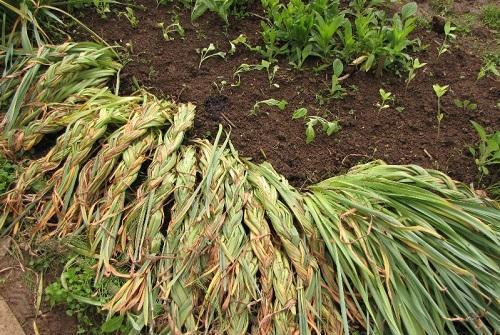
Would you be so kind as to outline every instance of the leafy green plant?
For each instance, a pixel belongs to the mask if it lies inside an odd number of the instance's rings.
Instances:
[[[465,111],[472,111],[477,109],[477,104],[472,102],[471,101],[467,99],[463,100],[458,99],[454,99],[453,101],[456,107],[463,109]]]
[[[376,104],[377,108],[378,106],[379,112],[384,109],[386,109],[390,107],[389,102],[393,102],[394,101],[394,97],[391,92],[387,91],[386,91],[382,88],[380,88],[379,91],[380,98],[381,100]]]
[[[252,108],[251,113],[253,115],[255,115],[260,109],[261,105],[266,105],[270,107],[276,107],[281,110],[284,110],[288,104],[289,103],[285,100],[279,100],[272,98],[264,100],[263,100],[256,102]]]
[[[303,119],[305,123],[306,128],[305,132],[306,136],[306,143],[308,144],[312,142],[316,137],[315,126],[320,125],[324,133],[328,136],[339,132],[342,129],[338,120],[328,121],[322,117],[316,116],[308,116],[308,111],[305,107],[296,109],[292,115],[292,119]]]
[[[197,19],[207,11],[210,11],[215,13],[227,23],[229,16],[232,12],[237,12],[239,7],[240,8],[244,7],[248,2],[247,0],[195,0],[191,15],[191,18],[193,21]]]
[[[473,121],[471,122],[477,133],[479,137],[480,141],[476,147],[471,147],[470,151],[475,159],[475,162],[481,174],[485,175],[489,175],[490,171],[489,169],[493,166],[500,166],[500,131],[495,131],[494,133],[488,134],[484,128],[479,124]]]
[[[410,83],[416,76],[417,69],[418,70],[428,64],[426,63],[420,63],[419,59],[417,58],[413,59],[412,59],[409,66],[408,67],[408,75],[406,80],[405,81],[406,84],[405,89],[405,94],[407,91],[408,87]]]
[[[274,86],[278,88],[280,86],[273,82],[277,72],[279,69],[278,65],[271,66],[271,62],[262,59],[260,64],[241,64],[233,74],[233,78],[237,77],[236,78],[236,82],[232,85],[238,87],[241,82],[241,74],[252,71],[261,71],[266,70],[270,87]]]
[[[346,62],[356,59],[366,72],[376,66],[379,71],[396,63],[403,63],[409,56],[403,51],[414,42],[409,39],[409,35],[415,28],[415,15],[417,7],[416,3],[411,2],[403,6],[400,13],[396,13],[392,18],[387,18],[382,10],[374,10],[375,2],[368,2],[363,0],[352,2],[349,6],[363,8],[358,11],[342,10],[339,1],[314,0],[309,2],[294,0],[284,4],[277,0],[262,0],[268,20],[262,24],[265,47],[259,51],[265,51],[267,56],[273,58],[279,55],[286,55],[293,66],[297,68],[302,68],[305,61],[310,57],[319,57],[326,63],[338,58]]]
[[[437,136],[439,139],[440,131],[440,125],[444,115],[441,110],[442,110],[441,105],[441,99],[444,94],[448,91],[449,85],[446,85],[442,86],[438,84],[434,84],[433,87],[434,92],[437,97],[437,112],[436,116],[438,123],[438,129]]]
[[[125,9],[125,11],[122,11],[118,13],[118,16],[124,16],[129,22],[131,24],[132,28],[136,29],[138,26],[139,25],[139,21],[133,9],[133,8],[127,6]]]
[[[182,38],[184,38],[185,34],[185,30],[184,29],[181,25],[177,16],[170,25],[166,26],[165,26],[164,22],[161,22],[156,25],[162,30],[162,35],[165,41],[170,41],[174,39],[174,37],[170,34],[176,33]]]
[[[15,175],[16,170],[15,165],[6,159],[4,157],[0,156],[0,194],[1,194],[8,190],[10,184],[14,181]]]
[[[201,68],[203,62],[212,57],[219,57],[224,59],[226,57],[226,53],[222,51],[216,51],[216,49],[213,43],[210,43],[208,47],[200,49],[196,49],[196,52],[201,55],[200,56],[199,68]]]
[[[444,26],[445,39],[444,37],[442,44],[438,47],[438,57],[448,51],[450,46],[449,42],[453,41],[456,37],[457,36],[453,33],[457,28],[451,24],[451,21],[447,20]]]

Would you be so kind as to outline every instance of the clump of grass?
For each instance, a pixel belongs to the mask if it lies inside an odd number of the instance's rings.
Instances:
[[[437,12],[443,15],[448,14],[453,9],[454,1],[455,0],[431,0],[430,3],[431,8]]]
[[[488,4],[483,7],[482,12],[482,22],[489,28],[497,31],[500,30],[500,6],[493,4]]]

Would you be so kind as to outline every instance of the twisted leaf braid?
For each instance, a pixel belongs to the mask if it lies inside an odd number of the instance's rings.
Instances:
[[[265,218],[265,212],[263,208],[256,199],[253,191],[249,191],[248,199],[245,204],[244,222],[250,231],[250,242],[253,252],[258,260],[259,282],[261,291],[259,309],[257,315],[257,319],[261,321],[253,326],[252,333],[271,334],[273,317],[272,315],[274,295],[272,277],[272,267],[275,257],[275,248],[271,240],[271,233],[268,223]]]
[[[136,179],[139,171],[143,163],[147,158],[147,152],[152,149],[158,138],[159,134],[156,132],[150,132],[144,136],[141,140],[135,142],[124,151],[121,162],[117,166],[114,173],[112,181],[103,200],[103,202],[99,207],[99,212],[103,217],[96,217],[89,225],[98,226],[96,234],[96,238],[91,249],[95,250],[100,245],[100,254],[97,271],[99,277],[101,274],[102,266],[104,266],[104,273],[109,273],[113,270],[111,265],[110,260],[115,250],[115,244],[122,216],[125,199],[125,193]]]
[[[82,219],[89,222],[94,209],[94,205],[102,189],[101,185],[107,181],[114,168],[117,163],[120,156],[128,147],[152,129],[157,129],[164,125],[171,116],[173,112],[172,103],[159,101],[144,94],[143,99],[144,101],[143,106],[135,106],[130,113],[131,119],[125,124],[108,137],[107,142],[94,158],[86,163],[80,172],[78,186],[75,192],[75,198],[72,203],[60,225],[59,234],[64,235],[68,233],[68,228],[73,227],[69,232],[80,226]],[[147,100],[152,98],[152,102]]]
[[[201,225],[195,223],[198,208],[197,201],[191,203],[191,196],[195,190],[196,173],[197,169],[196,160],[196,149],[192,146],[186,146],[181,149],[181,158],[176,167],[177,176],[174,194],[175,203],[172,210],[170,223],[162,254],[166,258],[162,258],[158,264],[157,270],[161,293],[161,298],[169,304],[166,308],[167,312],[178,329],[183,329],[187,332],[196,332],[198,328],[197,321],[194,314],[194,308],[196,301],[195,286],[188,286],[190,273],[182,273],[182,265],[180,257],[191,248],[188,233],[195,234],[201,230]],[[187,214],[179,216],[182,208],[188,204],[191,208]],[[187,227],[194,229],[190,232]],[[194,268],[190,272],[197,272]]]

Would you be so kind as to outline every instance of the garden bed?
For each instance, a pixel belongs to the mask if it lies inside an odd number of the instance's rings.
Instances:
[[[232,17],[229,26],[214,14],[208,13],[192,24],[189,10],[173,6],[158,6],[152,1],[137,1],[143,8],[134,11],[139,23],[138,28],[133,28],[125,17],[111,14],[104,19],[91,10],[84,18],[85,23],[111,44],[118,43],[130,51],[130,60],[122,71],[122,91],[129,93],[133,90],[132,77],[154,93],[183,102],[192,102],[198,106],[194,134],[205,138],[215,134],[219,123],[231,130],[233,143],[243,156],[250,157],[259,162],[267,159],[296,186],[302,186],[345,171],[359,162],[380,159],[393,164],[418,164],[425,167],[438,169],[461,181],[468,183],[478,180],[479,172],[468,149],[479,140],[470,122],[472,120],[492,129],[500,128],[500,110],[498,106],[500,90],[497,80],[490,78],[476,79],[483,62],[477,46],[483,46],[482,53],[498,47],[493,41],[495,33],[477,24],[467,36],[476,36],[474,42],[454,44],[450,51],[438,57],[437,48],[445,35],[433,30],[431,24],[413,33],[428,47],[414,55],[428,65],[420,71],[405,93],[405,73],[401,77],[385,71],[381,77],[373,71],[367,73],[348,67],[349,77],[342,84],[349,94],[342,99],[332,99],[321,105],[316,96],[325,93],[329,84],[329,71],[314,73],[315,62],[310,60],[302,70],[295,70],[284,60],[280,61],[275,81],[280,87],[270,87],[266,71],[253,71],[242,74],[240,87],[230,86],[237,80],[232,76],[241,63],[258,64],[262,58],[240,45],[235,54],[224,59],[211,57],[198,68],[200,57],[195,50],[205,48],[212,42],[218,50],[227,51],[231,48],[229,42],[244,33],[252,45],[260,44],[260,6],[253,6],[246,17],[239,19]],[[343,129],[331,138],[320,134],[311,144],[306,144],[304,122],[292,119],[293,110],[302,107],[308,108],[309,113],[339,120]],[[175,15],[179,15],[180,23],[185,30],[185,38],[172,34],[173,40],[165,41],[158,23],[168,23]],[[450,85],[450,90],[442,99],[444,117],[438,139],[436,115],[437,103],[432,84]],[[271,98],[284,99],[289,103],[283,112],[276,108],[263,108],[254,116],[250,112],[255,102]],[[375,104],[380,100],[379,88],[393,93],[396,102],[390,108],[379,111]],[[454,99],[472,101],[479,106],[473,110],[457,108]],[[468,8],[472,13],[482,5],[476,4],[477,8]],[[458,7],[463,12],[465,3]],[[395,107],[404,107],[401,113]],[[222,89],[221,81],[227,82]]]

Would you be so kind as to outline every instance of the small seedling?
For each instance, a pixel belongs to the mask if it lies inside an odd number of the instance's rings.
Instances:
[[[323,130],[328,137],[335,133],[339,132],[341,128],[340,124],[338,120],[328,121],[322,117],[314,116],[308,116],[308,110],[304,107],[296,109],[292,115],[292,120],[299,119],[304,119],[306,128],[306,143],[308,144],[315,140],[316,134],[314,127],[318,124],[320,124]]]
[[[233,55],[236,51],[236,47],[239,45],[243,45],[249,48],[250,49],[252,49],[252,47],[248,44],[246,35],[242,34],[240,34],[237,38],[230,41],[230,49],[228,52],[229,55]]]
[[[256,102],[253,107],[251,111],[250,110],[251,115],[255,115],[260,109],[261,104],[262,105],[266,105],[272,107],[276,107],[280,109],[280,110],[284,110],[286,107],[288,103],[286,100],[279,100],[272,98]]]
[[[314,128],[317,124],[321,125],[323,130],[327,136],[331,136],[332,134],[337,133],[342,129],[338,120],[331,121],[327,121],[327,120],[321,117],[315,116],[311,116],[306,123],[306,143],[308,144],[315,140],[316,134]]]
[[[455,39],[456,35],[452,32],[457,29],[456,27],[452,25],[450,21],[446,21],[444,28],[445,37],[442,43],[438,49],[438,59],[443,53],[447,52],[450,46],[449,42]]]
[[[410,82],[414,79],[416,75],[416,71],[421,68],[428,64],[426,63],[420,63],[419,59],[417,58],[416,58],[412,60],[411,65],[409,68],[408,76],[406,80],[405,95],[408,88]]]
[[[210,43],[208,47],[201,49],[196,49],[196,52],[201,55],[200,56],[199,68],[201,68],[202,64],[208,59],[216,56],[225,59],[226,53],[222,51],[217,52],[215,47],[213,43]]]
[[[118,13],[119,16],[125,16],[125,17],[129,22],[131,24],[132,28],[136,29],[138,27],[139,23],[139,21],[135,15],[135,14],[132,8],[130,7],[126,7],[124,11]]]
[[[169,41],[174,40],[174,37],[170,34],[177,33],[182,39],[185,35],[185,31],[184,29],[180,24],[178,17],[173,23],[165,27],[164,22],[161,22],[156,25],[160,28],[161,28],[163,37],[166,41]]]
[[[344,66],[342,62],[338,59],[335,59],[332,66],[332,74],[331,83],[329,89],[330,96],[334,98],[340,98],[344,96],[346,90],[342,87],[340,83],[343,79],[347,78],[347,76],[345,76],[341,77],[342,74],[344,70]]]
[[[307,116],[308,112],[307,108],[301,107],[303,108],[300,108],[296,109],[292,115],[292,120],[303,118],[305,118]]]
[[[391,92],[385,90],[381,88],[379,89],[379,93],[381,100],[382,101],[377,102],[376,106],[378,107],[379,111],[386,109],[390,107],[389,102],[394,101],[394,97],[393,97]]]
[[[466,99],[464,100],[454,99],[454,101],[453,101],[456,107],[463,109],[465,111],[472,111],[477,109],[477,104],[472,102],[471,101]]]
[[[213,84],[217,90],[219,94],[222,94],[226,85],[227,85],[227,81],[225,80],[223,80],[218,83],[215,81],[214,80]]]
[[[437,97],[437,106],[438,104],[436,119],[437,117],[438,125],[438,129],[437,136],[439,139],[440,133],[440,124],[444,116],[444,115],[441,110],[441,97],[448,91],[449,85],[440,86],[439,84],[434,84],[433,87],[434,92]]]
[[[236,77],[236,82],[232,86],[238,87],[241,82],[241,74],[255,70],[258,71],[266,70],[270,87],[275,86],[273,87],[279,88],[279,85],[273,82],[276,74],[279,69],[279,65],[274,65],[272,68],[270,62],[266,60],[262,60],[260,64],[241,64],[238,68],[233,74],[233,78]]]

